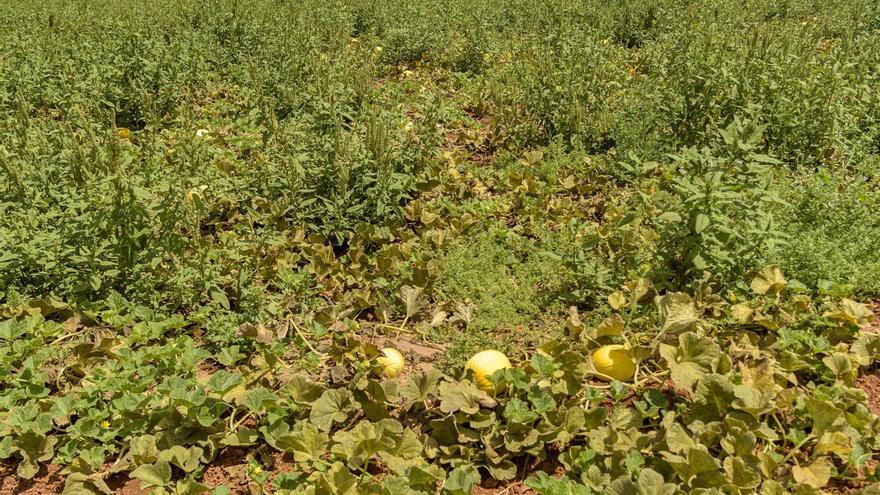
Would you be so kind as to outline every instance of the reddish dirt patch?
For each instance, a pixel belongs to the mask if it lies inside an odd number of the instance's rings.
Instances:
[[[866,393],[868,400],[868,408],[875,414],[880,415],[880,369],[877,369],[877,363],[874,363],[867,373],[859,377],[856,381],[855,385]],[[876,333],[880,332],[880,300],[873,301],[872,308],[875,316],[867,326],[862,328],[862,331],[868,333]]]
[[[223,485],[229,488],[232,494],[248,494],[247,465],[246,456],[248,450],[241,448],[227,448],[220,451],[217,457],[206,470],[202,482],[212,488]]]
[[[41,465],[40,470],[34,478],[29,480],[22,479],[16,475],[16,464],[6,462],[0,465],[0,495],[34,495],[57,494],[63,491],[67,475],[61,473],[65,466],[55,464]],[[124,495],[147,495],[150,491],[141,489],[139,481],[131,479],[124,473],[119,473],[109,476],[105,481],[114,493]]]
[[[863,375],[856,380],[856,386],[864,391],[868,398],[868,408],[875,414],[880,415],[880,370],[876,370],[871,373]]]
[[[880,300],[877,300],[872,303],[872,309],[874,316],[871,322],[867,326],[862,328],[862,331],[868,333],[880,333]]]
[[[0,465],[0,495],[36,495],[57,494],[62,492],[66,476],[59,472],[64,468],[61,466],[52,464],[48,465],[42,465],[36,476],[30,480],[24,480],[16,475],[16,465],[5,463]]]
[[[124,495],[146,495],[150,493],[150,490],[142,489],[138,480],[129,478],[127,473],[118,473],[109,477],[106,481],[107,485],[117,494]]]

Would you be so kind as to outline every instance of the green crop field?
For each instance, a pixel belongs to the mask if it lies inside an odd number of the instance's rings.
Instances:
[[[747,495],[880,494],[880,2],[869,0],[10,0],[0,3],[0,493],[43,494],[514,495]]]

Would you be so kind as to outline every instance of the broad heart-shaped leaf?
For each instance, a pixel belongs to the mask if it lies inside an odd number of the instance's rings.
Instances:
[[[778,266],[768,266],[756,273],[751,282],[751,288],[756,294],[763,295],[771,292],[779,294],[787,286],[787,282]]]
[[[506,420],[510,423],[525,425],[530,425],[537,419],[538,415],[534,412],[530,410],[527,403],[518,398],[511,398],[505,406],[503,414]]]
[[[709,338],[700,336],[692,332],[685,332],[679,336],[679,346],[675,347],[665,344],[661,344],[659,350],[660,355],[666,362],[672,379],[676,386],[692,393],[694,384],[706,373],[710,371],[711,364],[715,361],[720,354],[720,348]]]
[[[310,412],[309,421],[316,426],[322,431],[329,431],[334,423],[340,423],[346,420],[348,414],[356,408],[350,390],[341,389],[331,389],[325,390],[321,396],[314,404]]]
[[[249,410],[255,413],[260,413],[266,410],[278,402],[278,396],[263,387],[257,387],[246,391],[242,401]]]
[[[728,412],[735,397],[734,392],[734,387],[731,383],[728,378],[723,375],[711,373],[703,376],[700,380],[694,392],[694,398],[695,406],[692,411],[695,415],[701,413],[708,418],[716,419],[723,416]]]
[[[316,473],[317,480],[315,493],[331,495],[359,495],[357,479],[343,463],[339,462],[335,462],[327,472],[321,473]]]
[[[844,412],[836,407],[830,402],[812,398],[806,398],[805,405],[813,423],[812,431],[816,436],[821,437],[825,432],[842,430],[846,425],[846,421]]]
[[[860,366],[868,366],[875,360],[880,360],[880,333],[862,333],[852,345],[851,350],[854,354]]]
[[[835,352],[830,356],[826,356],[822,361],[836,377],[848,385],[851,386],[856,374],[856,370],[854,370],[852,362],[847,354],[840,352]]]
[[[227,434],[220,440],[220,444],[226,446],[247,446],[255,444],[259,439],[259,432],[252,429],[244,429]]]
[[[402,430],[402,426],[396,420],[386,419],[376,423],[368,421],[362,421],[356,424],[351,430],[338,432],[333,435],[334,444],[331,450],[353,467],[359,467],[364,465],[374,456],[381,452],[389,452],[395,449],[397,433]]]
[[[837,321],[854,325],[862,325],[868,323],[873,316],[872,312],[867,305],[845,298],[844,298],[833,308],[823,313],[824,317]]]
[[[155,436],[148,434],[132,438],[129,443],[129,452],[133,460],[136,465],[147,464],[155,462],[158,458],[158,453],[157,440]]]
[[[326,433],[319,431],[315,425],[303,422],[300,422],[287,438],[286,446],[286,450],[293,453],[294,461],[306,463],[321,459],[327,449],[329,443],[329,439]]]
[[[448,475],[443,484],[443,493],[450,495],[470,495],[474,487],[481,479],[480,475],[475,467],[469,464],[464,464],[453,469]]]
[[[851,454],[853,450],[850,437],[845,433],[841,431],[836,431],[832,432],[825,432],[819,439],[815,447],[815,454],[830,453],[837,455],[842,461],[846,462]]]
[[[670,332],[675,333],[693,329],[699,320],[699,315],[693,300],[689,295],[682,293],[669,293],[662,296],[655,297],[655,303],[657,307],[661,325],[661,332]]]
[[[238,373],[233,373],[223,370],[217,370],[210,378],[206,384],[210,389],[221,397],[222,397],[236,387],[236,386],[244,384],[244,378]]]
[[[177,480],[174,493],[177,495],[198,495],[209,492],[211,489],[207,486],[190,479]]]
[[[761,486],[760,495],[789,495],[790,493],[782,484],[777,481],[773,480],[765,480]]]
[[[666,430],[666,444],[670,452],[678,454],[679,453],[685,452],[696,445],[696,444],[690,435],[680,423],[674,423]]]
[[[553,358],[543,354],[535,353],[531,359],[531,366],[535,371],[539,378],[549,378],[553,377],[554,373],[560,366],[554,362]]]
[[[703,445],[697,445],[697,446],[689,448],[685,456],[677,455],[666,453],[662,453],[665,459],[675,471],[683,481],[688,482],[698,475],[720,470],[720,467],[717,462]]]
[[[761,481],[761,477],[757,470],[757,461],[754,462],[754,466],[748,464],[742,457],[734,456],[729,456],[724,459],[723,466],[729,482],[741,490],[756,488]]]
[[[160,451],[159,456],[160,461],[166,461],[188,473],[196,470],[200,464],[200,459],[204,452],[202,448],[197,446],[192,446],[188,448],[181,445],[174,445],[166,450]]]
[[[730,308],[731,315],[736,319],[736,321],[743,325],[752,323],[755,315],[755,311],[749,303],[744,302],[733,305]]]
[[[421,456],[423,449],[423,445],[418,435],[412,430],[407,428],[403,431],[403,435],[398,438],[393,450],[391,453],[396,457],[406,459],[417,459]]]
[[[145,485],[141,485],[145,488],[160,487],[167,486],[171,481],[172,473],[170,463],[160,460],[154,464],[142,465],[130,473],[131,477],[139,480]]]
[[[525,481],[525,485],[533,490],[537,493],[544,495],[589,495],[593,493],[587,486],[576,482],[563,475],[559,478],[547,475],[544,471],[538,471]],[[607,493],[623,495],[624,493],[633,494],[636,492],[626,492],[614,491],[613,484],[609,486]]]
[[[410,375],[404,385],[400,387],[399,394],[408,404],[422,402],[426,400],[432,395],[438,394],[438,386],[439,381],[442,376],[441,372],[432,367],[422,373],[415,373]]]
[[[455,382],[444,382],[439,387],[439,397],[441,402],[440,407],[441,411],[448,414],[460,411],[466,414],[475,414],[480,410],[480,406],[491,408],[498,404],[487,393],[479,389],[471,381],[459,381]]]
[[[282,389],[282,396],[288,396],[297,404],[311,406],[321,395],[324,391],[325,387],[308,379],[301,375],[294,375]]]
[[[97,477],[91,477],[83,473],[73,472],[67,478],[61,495],[112,495],[114,492],[103,480]]]
[[[672,483],[666,483],[662,475],[650,468],[645,468],[640,471],[638,481],[639,495],[674,495],[677,490],[677,485]]]
[[[734,394],[736,398],[732,404],[733,408],[741,410],[746,412],[757,418],[761,415],[770,412],[775,408],[773,400],[775,393],[763,392],[748,385],[742,384],[734,386]]]
[[[31,431],[27,431],[14,439],[12,443],[14,447],[23,458],[17,468],[17,475],[24,479],[30,479],[34,477],[40,469],[38,463],[50,460],[54,454],[54,447],[58,440],[58,437],[41,435]]]
[[[517,471],[517,467],[510,459],[504,459],[500,462],[496,463],[489,463],[484,466],[489,473],[494,479],[502,481],[511,480],[515,478]]]
[[[823,488],[830,481],[832,464],[827,457],[822,457],[817,459],[811,464],[803,466],[793,466],[792,473],[794,479],[797,483],[809,486],[813,488]]]

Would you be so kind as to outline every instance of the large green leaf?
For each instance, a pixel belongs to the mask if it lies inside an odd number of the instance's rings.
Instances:
[[[349,413],[355,409],[355,404],[351,393],[346,389],[329,389],[324,391],[317,401],[313,405],[309,415],[310,422],[316,426],[322,431],[329,431],[334,423],[339,423],[344,422],[347,418]]]
[[[474,414],[478,412],[481,406],[486,407],[493,407],[497,403],[487,393],[479,389],[471,381],[459,381],[457,382],[444,382],[439,387],[440,410],[445,413],[453,413],[459,411],[468,414]]]
[[[168,462],[161,460],[153,464],[147,464],[140,466],[131,472],[130,476],[141,481],[146,488],[167,486],[171,482],[172,476],[171,466]]]

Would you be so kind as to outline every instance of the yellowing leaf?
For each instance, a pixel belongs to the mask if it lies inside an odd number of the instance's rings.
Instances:
[[[616,291],[608,296],[608,300],[609,304],[613,309],[618,310],[627,304],[626,296],[620,291]]]
[[[733,317],[741,324],[748,324],[752,322],[753,316],[755,312],[752,308],[748,303],[743,302],[735,305],[731,306],[730,310]]]
[[[778,266],[768,266],[758,272],[752,280],[751,285],[752,290],[757,294],[762,295],[769,293],[767,292],[779,293],[787,286],[787,282]]]
[[[839,322],[857,325],[862,325],[868,323],[873,316],[873,312],[869,309],[867,305],[845,298],[837,304],[835,308],[824,312],[823,316]]]
[[[825,432],[816,444],[815,451],[816,454],[827,453],[836,454],[842,461],[847,461],[852,449],[850,438],[846,433],[839,431],[833,432]]]
[[[831,463],[825,456],[818,459],[811,464],[806,466],[794,466],[792,469],[792,475],[797,483],[806,485],[815,488],[822,488],[829,482],[831,475]]]
[[[604,319],[596,329],[596,337],[609,336],[621,336],[624,326],[624,322],[622,317],[617,313],[614,314]]]

